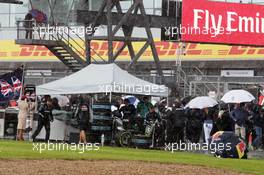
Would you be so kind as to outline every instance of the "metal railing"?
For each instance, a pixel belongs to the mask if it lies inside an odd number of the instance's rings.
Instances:
[[[40,37],[39,32],[38,34],[35,30],[36,28],[36,24],[37,24],[35,20],[24,20],[22,21],[16,21],[17,35],[17,39],[39,39]],[[28,36],[30,37],[26,37],[27,32],[32,35]],[[27,25],[31,25],[32,26],[27,26]]]
[[[70,30],[66,30],[68,31],[67,33],[63,30],[65,32],[59,33],[61,32],[56,32],[56,34],[51,35],[52,38],[57,41],[61,41],[65,43],[67,45],[76,53],[84,60],[85,60],[85,50],[74,38],[70,36],[69,31]],[[57,31],[57,26],[55,26],[55,31]]]
[[[199,73],[201,77],[206,79],[207,81],[207,77],[198,67],[194,67],[195,70]],[[217,87],[213,84],[211,84],[212,87],[216,90],[217,90]],[[210,88],[206,83],[205,85],[208,90],[210,90]],[[199,75],[198,74],[198,76],[199,76]]]

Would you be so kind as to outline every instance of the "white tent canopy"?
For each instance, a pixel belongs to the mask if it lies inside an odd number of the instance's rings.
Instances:
[[[61,79],[45,84],[36,87],[36,95],[47,95],[70,94],[81,94],[104,93],[122,93],[129,94],[148,95],[166,97],[168,96],[168,88],[163,85],[158,85],[145,81],[134,76],[130,74],[126,71],[117,66],[117,65],[113,63],[111,64],[92,64],[77,72]]]

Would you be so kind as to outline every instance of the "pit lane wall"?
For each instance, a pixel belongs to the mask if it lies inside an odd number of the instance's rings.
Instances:
[[[183,61],[195,61],[230,60],[264,60],[264,47],[233,46],[223,45],[201,44],[188,43],[184,52],[187,53],[179,58]],[[14,40],[0,40],[0,62],[24,62],[55,61],[59,61],[46,47],[42,46],[18,45],[15,44]],[[161,61],[175,61],[177,56],[176,56],[178,45],[177,43],[169,42],[163,42],[156,40],[156,47]],[[92,44],[93,49],[103,58],[107,61],[107,42],[103,41],[93,41]],[[144,54],[138,61],[154,61],[149,47]],[[127,49],[125,49],[118,58],[117,61],[129,61],[130,59],[129,53]],[[137,43],[133,45],[136,52],[145,44],[143,43]],[[114,51],[118,51],[118,48],[122,46],[122,43],[116,42],[114,45]],[[102,60],[93,52],[93,57],[99,61]]]

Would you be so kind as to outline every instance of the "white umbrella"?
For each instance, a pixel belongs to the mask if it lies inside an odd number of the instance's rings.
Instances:
[[[232,90],[228,92],[221,98],[221,102],[222,101],[226,103],[240,103],[251,102],[256,99],[255,98],[252,94],[247,91],[243,90]]]
[[[200,96],[202,97],[197,97],[191,100],[185,107],[185,108],[198,109],[202,109],[210,107],[213,107],[218,104],[216,100],[208,96]]]

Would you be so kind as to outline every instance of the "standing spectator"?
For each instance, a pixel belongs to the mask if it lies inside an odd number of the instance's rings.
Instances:
[[[161,117],[160,116],[156,111],[154,106],[152,106],[149,110],[149,112],[146,116],[146,122],[149,123],[154,123],[156,120],[161,121]]]
[[[137,107],[137,111],[140,115],[142,119],[143,117],[145,120],[146,116],[146,115],[153,106],[149,100],[147,96],[143,97],[143,100],[138,103]]]
[[[165,118],[167,114],[167,103],[166,99],[163,99],[163,101],[162,99],[158,105],[158,110],[161,117],[161,118]]]
[[[244,110],[247,116],[246,124],[245,129],[246,127],[246,142],[250,148],[252,145],[252,135],[254,131],[253,118],[254,113],[253,110],[253,104],[249,103],[246,103],[244,106]]]
[[[18,103],[19,112],[18,116],[17,135],[17,140],[20,141],[24,141],[24,138],[23,137],[24,131],[26,127],[26,120],[28,116],[29,106],[27,100],[25,96],[24,95]]]
[[[253,142],[252,145],[255,148],[253,149],[257,149],[261,147],[262,145],[262,133],[264,125],[264,110],[263,108],[259,108],[259,112],[254,114],[253,117],[253,122],[254,128],[256,135],[256,137]]]
[[[234,110],[231,111],[230,116],[233,120],[235,124],[235,131],[236,135],[237,135],[246,141],[246,122],[248,119],[248,113],[244,110],[241,108],[240,104],[236,104]]]
[[[28,132],[31,138],[32,134],[33,122],[35,110],[36,109],[35,106],[36,108],[35,101],[35,97],[30,97],[28,104],[29,105],[28,108],[28,112],[29,116],[28,114],[29,120],[29,124],[27,128],[26,127],[26,132]]]
[[[44,97],[44,101],[41,104],[38,111],[39,116],[38,119],[38,124],[37,129],[34,133],[32,137],[32,138],[34,142],[37,135],[38,135],[43,127],[45,127],[46,133],[45,141],[47,142],[49,140],[50,134],[50,122],[53,122],[52,107],[52,100],[49,98],[45,98]],[[46,101],[45,99],[46,99],[48,100]]]
[[[209,144],[209,140],[211,132],[213,128],[213,117],[209,110],[209,108],[206,108],[203,110],[204,114],[204,121],[203,126],[204,136],[206,144]]]
[[[89,125],[90,113],[89,100],[85,100],[81,95],[79,98],[79,103],[75,114],[78,120],[80,132],[79,137],[79,142],[82,143],[87,143],[86,133],[88,129]]]
[[[154,106],[153,106],[149,109],[149,113],[146,116],[146,126],[145,135],[150,136],[152,135],[152,143],[150,147],[151,148],[155,146],[157,142],[157,137],[161,137],[162,136],[161,129],[161,118],[158,112],[157,113]]]
[[[233,121],[230,117],[229,115],[228,106],[227,104],[223,104],[221,107],[221,108],[218,114],[218,118],[216,120],[216,126],[219,132],[220,131],[233,131]]]
[[[60,107],[58,99],[54,97],[53,99],[52,97],[52,103],[53,109],[57,110],[61,110],[61,107]]]
[[[187,117],[184,110],[181,106],[181,103],[179,102],[175,102],[171,111],[168,111],[167,116],[167,141],[170,143],[175,143],[175,142],[179,143],[180,141],[183,142],[184,142],[184,134],[187,118]]]
[[[30,98],[29,103],[29,114],[30,124],[28,130],[28,131],[32,131],[33,125],[33,120],[35,109],[35,99],[34,98]]]
[[[138,118],[137,116],[136,122],[138,126],[140,131],[143,133],[145,132],[145,126],[144,122],[149,111],[153,106],[151,102],[149,102],[149,98],[146,96],[138,103],[137,108],[137,113],[139,116]]]
[[[186,136],[188,140],[193,143],[199,143],[200,138],[203,126],[203,115],[200,109],[188,109],[187,111],[188,121],[187,119],[186,130]]]
[[[136,109],[134,105],[130,104],[129,99],[125,99],[124,102],[124,107],[123,105],[120,109],[120,113],[121,113],[123,117],[122,117],[124,125],[124,127],[127,131],[127,129],[132,129],[133,123],[134,125],[134,120],[136,113]]]
[[[146,116],[146,123],[148,127],[147,127],[145,132],[146,132],[147,135],[152,133],[148,131],[152,131],[154,129],[152,128],[156,126],[154,125],[156,121],[159,121],[160,123],[161,119],[159,113],[158,114],[155,110],[155,108],[153,105],[149,110],[148,114]]]
[[[24,21],[24,25],[26,33],[26,34],[25,38],[28,39],[32,39],[33,27],[33,16],[29,13],[27,13],[24,20],[26,21]]]

